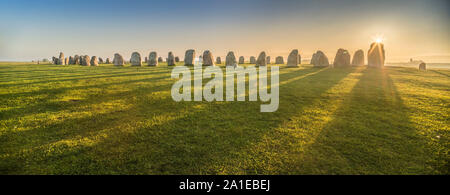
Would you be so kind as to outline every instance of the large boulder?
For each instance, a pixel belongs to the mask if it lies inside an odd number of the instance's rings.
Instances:
[[[313,54],[313,56],[311,60],[311,64],[315,66],[313,67],[328,67],[329,65],[329,61],[327,57],[323,52],[320,50]]]
[[[90,61],[91,63],[90,57],[88,55],[84,55],[83,57],[82,55],[82,65],[85,66],[90,66],[91,65]]]
[[[99,65],[98,60],[99,59],[95,56],[93,56],[90,62],[90,65],[93,66],[98,66]]]
[[[62,53],[61,51],[58,59],[58,63],[56,64],[61,65],[65,65],[65,59],[63,51]]]
[[[169,66],[175,66],[176,62],[175,63],[175,58],[172,52],[170,52],[168,53],[167,64]]]
[[[426,63],[423,62],[419,64],[419,70],[426,70]]]
[[[292,50],[288,57],[287,62],[287,66],[290,67],[298,67],[298,65],[300,61],[299,57],[299,53],[297,49],[293,49],[295,50]]]
[[[73,63],[71,64],[76,65],[80,65],[80,60],[79,55],[75,55],[73,58]]]
[[[216,57],[216,64],[222,64],[221,59],[221,57]]]
[[[250,62],[248,63],[252,64],[256,64],[256,58],[253,56],[250,57]]]
[[[266,58],[266,54],[264,51],[260,53],[256,62],[256,66],[265,66],[267,65]]]
[[[131,66],[142,66],[142,59],[140,53],[136,52],[133,52],[131,57],[130,60]]]
[[[185,56],[184,61],[185,65],[189,65],[190,66],[194,65],[195,59],[194,61],[195,57],[195,50],[191,49],[190,49],[185,52]]]
[[[69,56],[69,60],[68,64],[71,65],[75,64],[74,63],[74,58],[71,56]]]
[[[111,58],[106,58],[105,64],[106,63],[107,64],[111,64],[110,59]]]
[[[69,58],[65,58],[65,65],[69,65]]]
[[[177,55],[175,58],[175,62],[180,62],[180,59]]]
[[[371,67],[377,67],[379,68],[384,67],[385,61],[385,54],[384,45],[381,43],[372,43],[368,52],[368,57],[367,55],[368,61],[368,66]]]
[[[237,63],[241,64],[244,64],[245,62],[245,58],[242,56],[239,57],[239,62]]]
[[[103,58],[99,57],[98,60],[99,65],[100,64],[104,64],[104,62]]]
[[[271,57],[269,56],[266,57],[266,62],[267,64],[271,64]]]
[[[334,61],[333,66],[336,67],[349,67],[350,65],[350,54],[347,50],[340,48],[337,52]]]
[[[151,52],[150,53],[148,59],[148,63],[147,61],[148,66],[157,66],[158,64],[158,57],[157,52],[153,52],[155,51]]]
[[[121,55],[117,53],[115,54],[114,55],[113,64],[116,66],[124,66],[125,64],[125,62],[122,56],[123,55]]]
[[[360,66],[364,65],[364,51],[360,49],[361,50],[357,50],[354,55],[352,61],[352,65],[355,66]]]
[[[203,66],[214,66],[213,56],[212,54],[209,50],[205,50],[203,54]]]
[[[232,51],[228,52],[228,53],[226,57],[225,65],[228,66],[233,66],[237,64],[236,58],[233,51]]]
[[[159,63],[164,62],[162,57],[158,57],[158,61]]]
[[[276,64],[284,64],[284,58],[282,56],[278,56],[277,58],[276,56],[275,63]]]

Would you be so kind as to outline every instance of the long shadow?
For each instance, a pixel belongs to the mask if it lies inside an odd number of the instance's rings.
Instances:
[[[312,97],[309,91],[291,94],[304,86],[323,78],[327,78],[312,91],[315,95],[319,95],[335,85],[353,70],[336,70],[329,69],[293,82],[280,86],[280,108],[278,112],[272,113],[259,113],[261,102],[174,102],[169,98],[165,100],[153,101],[144,98],[139,99],[152,91],[143,90],[132,92],[127,95],[119,98],[128,101],[134,107],[124,110],[76,119],[67,119],[55,124],[2,138],[3,153],[18,152],[14,147],[34,138],[34,142],[19,150],[38,148],[33,152],[3,159],[0,168],[0,172],[8,174],[33,172],[59,174],[96,174],[101,173],[120,174],[215,174],[221,171],[216,165],[226,166],[237,162],[228,162],[238,155],[240,150],[251,144],[259,142],[264,135],[288,120],[297,110],[311,102],[313,98],[308,98],[304,101],[287,102],[282,100],[291,96],[300,97],[307,94]],[[66,139],[81,137],[111,128],[111,132],[107,137],[94,145],[78,148],[60,148],[50,156],[45,148],[39,148],[39,146]],[[115,125],[136,126],[136,123],[145,123],[153,116],[168,114],[186,111],[188,114],[163,123],[141,127],[130,133],[114,128]],[[254,174],[258,172],[245,167],[236,167],[245,173]],[[28,163],[39,167],[38,171],[24,165]],[[280,80],[289,79],[281,76]],[[22,141],[17,142],[19,136]]]
[[[304,157],[300,158],[295,164],[297,168],[296,173],[307,174],[418,174],[427,173],[423,156],[427,155],[423,149],[423,143],[411,123],[407,109],[399,95],[397,90],[386,70],[370,69],[365,70],[362,76],[342,105],[333,115],[333,120],[326,125],[320,132],[312,145],[308,147]]]

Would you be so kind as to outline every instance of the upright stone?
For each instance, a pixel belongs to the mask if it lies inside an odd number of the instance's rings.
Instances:
[[[271,57],[269,56],[266,57],[266,62],[267,64],[271,64]]]
[[[203,54],[203,66],[213,66],[215,65],[213,60],[213,56],[211,52],[209,50],[205,50]]]
[[[297,49],[293,49],[295,50],[292,50],[288,57],[287,62],[287,66],[290,67],[298,67],[299,61],[300,61],[299,56],[298,50]]]
[[[131,66],[142,66],[142,59],[140,53],[136,52],[133,52],[131,57],[130,60]]]
[[[175,57],[175,62],[180,62],[180,60],[178,56]]]
[[[329,61],[327,57],[323,52],[319,50],[319,52],[318,50],[315,54],[314,53],[312,58],[311,60],[311,64],[313,64],[315,68],[316,67],[325,67],[329,66]]]
[[[245,62],[245,58],[242,56],[240,56],[239,59],[239,64],[244,64]]]
[[[63,51],[62,53],[61,51],[58,59],[58,65],[65,65],[65,60]]]
[[[226,60],[225,62],[226,66],[234,66],[237,62],[236,63],[236,58],[233,51],[232,51],[228,52],[228,53],[225,60]]]
[[[68,64],[71,65],[75,64],[74,63],[74,58],[71,56],[69,56],[69,60]]]
[[[150,53],[148,59],[148,66],[157,66],[158,64],[158,57],[157,52],[153,52],[155,51],[151,52]]]
[[[275,63],[276,64],[284,64],[284,58],[282,56],[278,56],[277,58],[276,56]]]
[[[250,59],[250,64],[256,64],[256,58],[253,56],[251,56]]]
[[[83,57],[82,55],[82,65],[85,66],[90,66],[91,65],[91,61],[89,56],[88,55],[84,55]]]
[[[148,63],[148,57],[145,57],[145,63]]]
[[[158,57],[158,62],[161,62],[159,63],[163,62],[163,58],[162,57]]]
[[[355,66],[360,66],[364,65],[364,51],[360,49],[361,50],[357,50],[354,55],[352,61],[352,65]]]
[[[90,62],[90,65],[93,66],[98,66],[99,65],[97,56],[93,56]]]
[[[189,51],[188,49],[185,53],[185,56],[184,61],[185,65],[192,66],[193,66],[195,61],[194,62],[195,56],[195,50],[191,49]]]
[[[169,66],[175,66],[175,58],[172,52],[170,52],[168,53],[167,64]]]
[[[65,65],[69,65],[69,58],[65,58]]]
[[[111,64],[110,59],[111,58],[106,58],[105,64],[106,63],[107,64]]]
[[[425,72],[426,68],[426,63],[423,62],[419,64],[419,70],[424,70]]]
[[[379,68],[384,67],[385,61],[385,52],[384,45],[381,43],[372,43],[368,52],[368,66],[371,67],[377,67]]]
[[[121,55],[117,53],[115,54],[114,55],[113,64],[116,66],[124,66],[125,64],[125,62],[122,56],[123,55]]]
[[[222,64],[221,59],[221,57],[217,57],[216,60],[216,64]]]
[[[265,66],[267,65],[266,58],[266,54],[264,51],[260,53],[256,62],[256,66]]]
[[[351,59],[349,52],[346,50],[341,48],[339,49],[338,50],[334,60],[333,66],[336,67],[349,67],[350,65],[350,57]]]
[[[104,64],[104,60],[100,57],[98,59],[98,63],[100,64]]]

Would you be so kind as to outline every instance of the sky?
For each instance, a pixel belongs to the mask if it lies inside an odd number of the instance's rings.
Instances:
[[[112,58],[115,53],[121,53],[127,60],[135,50],[145,57],[152,51],[157,51],[159,55],[165,57],[170,50],[183,59],[186,49],[195,49],[198,55],[205,50],[211,50],[214,56],[224,57],[230,51],[234,51],[237,56],[256,56],[263,50],[270,56],[287,56],[292,49],[299,49],[303,59],[309,59],[315,51],[322,49],[331,60],[339,48],[347,49],[352,54],[359,49],[367,50],[376,37],[382,37],[385,45],[387,62],[407,61],[411,58],[431,62],[450,62],[450,1],[444,0],[306,0],[142,0],[0,0],[0,61],[19,61],[41,59],[59,55],[60,50],[67,56],[78,54]]]

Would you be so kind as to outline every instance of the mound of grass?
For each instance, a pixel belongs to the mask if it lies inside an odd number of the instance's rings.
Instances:
[[[336,69],[328,68],[320,69],[305,65],[299,68],[280,68],[280,109],[273,113],[260,113],[261,102],[173,102],[170,91],[175,80],[170,78],[171,68],[162,64],[158,67],[115,67],[111,65],[96,67],[41,65],[21,63],[0,63],[0,174],[448,174],[449,128],[450,70],[432,70],[421,72],[411,68],[386,67],[382,70],[359,67]]]

